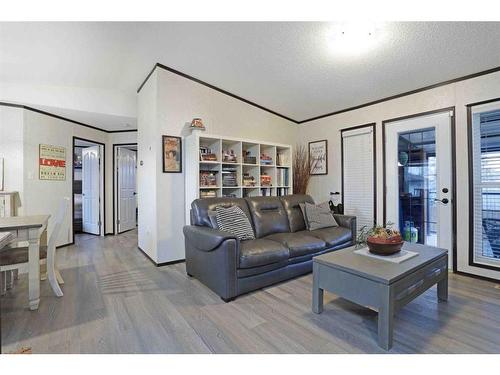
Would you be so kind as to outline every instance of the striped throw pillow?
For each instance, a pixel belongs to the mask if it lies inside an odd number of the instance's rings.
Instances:
[[[234,235],[241,240],[248,240],[255,239],[253,229],[247,216],[240,207],[236,206],[226,207],[218,206],[214,209],[216,209],[216,218],[219,230],[228,232]]]

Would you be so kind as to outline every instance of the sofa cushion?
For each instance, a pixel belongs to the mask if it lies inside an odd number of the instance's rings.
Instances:
[[[226,207],[237,206],[247,215],[252,225],[252,220],[248,208],[247,202],[242,198],[232,198],[222,197],[220,198],[214,198],[198,199],[194,200],[191,204],[191,215],[192,225],[196,225],[212,227],[212,223],[209,216],[209,211],[215,211],[215,208],[218,206]]]
[[[313,200],[309,195],[299,194],[294,194],[281,197],[282,202],[287,215],[291,232],[296,232],[301,231],[307,229],[303,214],[299,206],[299,204],[307,202],[313,204],[315,204]]]
[[[276,233],[289,232],[290,230],[287,216],[281,200],[277,197],[247,197],[246,200],[248,204],[249,210],[253,220],[256,238],[262,238],[268,235]]]
[[[241,241],[239,255],[240,253],[239,266],[241,268],[248,268],[266,265],[268,264],[275,263],[287,260],[289,257],[289,250],[278,242],[265,239],[258,239],[254,240]]]
[[[326,243],[321,239],[310,235],[308,231],[299,231],[301,232],[289,233],[279,233],[270,235],[265,237],[265,239],[276,241],[280,243],[284,246],[288,248],[290,253],[290,258],[314,253],[320,251],[326,247]]]
[[[338,226],[336,227],[332,227],[319,229],[307,232],[312,236],[319,238],[324,241],[325,241],[328,247],[336,246],[347,242],[352,241],[352,234],[350,229],[348,228]]]
[[[333,216],[329,206],[329,202],[325,202],[321,204],[316,205],[307,202],[299,204],[301,210],[303,214],[307,229],[311,231],[312,230],[320,229],[329,227],[338,226],[338,224]]]
[[[248,217],[238,206],[227,207],[217,206],[216,209],[216,219],[218,228],[223,231],[233,234],[240,240],[250,240],[255,239],[254,233]]]

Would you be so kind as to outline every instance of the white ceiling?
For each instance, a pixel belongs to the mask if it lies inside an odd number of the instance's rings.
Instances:
[[[128,95],[133,95],[155,63],[159,62],[299,121],[462,76],[500,66],[500,23],[435,22],[427,23],[386,23],[380,44],[370,51],[353,56],[346,56],[332,51],[327,44],[327,33],[338,24],[293,22],[281,23],[187,23],[181,22],[127,23],[117,22],[93,23],[0,23],[0,83],[30,84],[113,90]],[[78,111],[66,111],[65,116],[79,116]],[[109,119],[102,119],[108,128]],[[87,112],[86,118],[93,120]]]

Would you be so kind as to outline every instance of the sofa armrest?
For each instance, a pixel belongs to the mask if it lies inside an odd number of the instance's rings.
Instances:
[[[198,249],[202,251],[211,251],[219,247],[224,241],[232,239],[237,241],[237,237],[234,235],[226,232],[203,226],[188,225],[183,228],[184,235],[187,241],[193,246]]]
[[[353,240],[355,240],[356,236],[356,216],[343,215],[339,214],[332,214],[339,225],[339,226],[351,229],[351,231],[353,234]]]

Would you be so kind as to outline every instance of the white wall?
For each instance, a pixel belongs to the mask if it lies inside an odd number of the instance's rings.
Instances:
[[[20,195],[17,203],[20,204],[23,198],[22,194],[23,190],[23,174],[19,172],[23,170],[23,113],[16,108],[0,106],[0,157],[4,158],[4,191],[18,191]],[[23,213],[22,207],[18,207],[18,215]]]
[[[318,201],[328,201],[330,191],[341,191],[340,129],[375,122],[377,129],[377,192],[378,222],[382,222],[383,218],[382,122],[384,120],[454,106],[456,107],[456,134],[457,142],[456,146],[457,180],[457,228],[458,270],[466,272],[473,272],[488,277],[497,277],[493,271],[468,266],[468,185],[467,124],[467,118],[466,105],[472,103],[500,97],[500,72],[455,83],[366,107],[306,123],[300,125],[299,136],[301,141],[306,142],[322,139],[328,139],[329,174],[325,176],[313,176],[309,188],[309,193]]]
[[[139,186],[149,189],[148,192],[139,190],[139,244],[154,259],[158,263],[184,259],[184,240],[182,232],[185,212],[184,193],[184,174],[162,173],[161,135],[185,136],[189,134],[188,126],[193,117],[201,117],[207,128],[207,133],[294,145],[298,135],[298,127],[293,123],[195,82],[161,69],[157,69],[139,95],[138,118],[139,160],[144,159],[145,165],[139,168]],[[157,231],[156,243],[145,231]],[[148,211],[140,207],[146,198],[148,202]],[[156,118],[151,118],[147,111],[156,111]],[[150,101],[156,97],[156,109]],[[146,186],[154,182],[155,188]],[[153,124],[154,130],[148,129]],[[157,209],[155,214],[151,207]]]
[[[137,171],[138,191],[138,246],[152,259],[156,262],[159,262],[157,247],[157,231],[158,227],[157,222],[157,169],[162,167],[157,163],[157,153],[161,152],[159,148],[161,141],[161,137],[157,135],[157,128],[158,80],[157,69],[143,87],[138,97],[138,130],[137,134],[138,152],[138,167]]]
[[[20,190],[21,206],[18,214],[43,214],[48,213],[55,217],[61,197],[72,197],[72,179],[71,170],[73,161],[72,148],[74,136],[105,144],[106,149],[105,166],[105,188],[106,203],[105,210],[106,214],[105,233],[113,233],[112,168],[112,143],[136,142],[137,137],[135,132],[119,133],[108,133],[90,128],[21,108],[0,106],[0,156],[6,155],[6,181],[5,190]],[[66,181],[46,181],[38,179],[38,167],[39,147],[40,143],[61,146],[66,148]],[[71,225],[72,215],[70,212],[62,229],[57,245],[61,245],[72,242]]]

